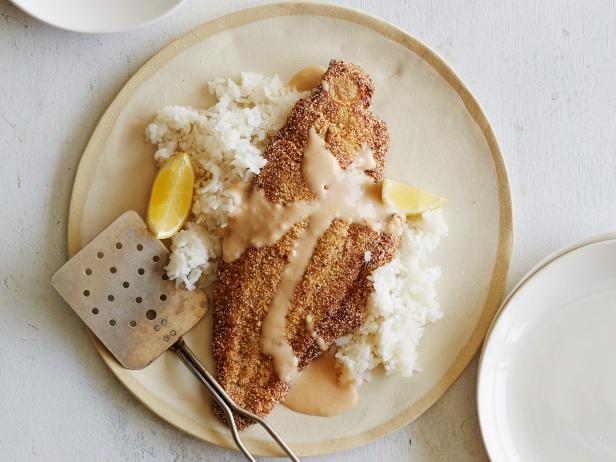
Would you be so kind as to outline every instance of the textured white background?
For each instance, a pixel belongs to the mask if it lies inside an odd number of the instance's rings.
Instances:
[[[103,365],[79,322],[49,285],[50,276],[65,260],[66,217],[70,192],[78,160],[96,123],[119,89],[144,61],[178,35],[222,14],[261,3],[256,1],[188,0],[176,13],[150,28],[125,34],[92,36],[59,31],[28,17],[4,0],[0,0],[0,393],[0,461],[42,460],[49,461],[160,461],[243,460],[237,455],[185,436],[150,413],[127,392]],[[616,228],[616,12],[612,1],[523,0],[502,2],[414,0],[410,1],[359,1],[336,2],[361,8],[397,24],[438,51],[448,61],[476,95],[493,124],[509,168],[514,203],[516,244],[509,286],[544,255],[567,242]],[[476,372],[476,359],[450,391],[415,423],[365,447],[318,460],[441,461],[486,460],[479,433],[474,398]]]

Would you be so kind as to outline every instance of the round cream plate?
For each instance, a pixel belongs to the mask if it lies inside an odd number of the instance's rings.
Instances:
[[[563,249],[533,269],[508,299],[492,328],[483,350],[478,381],[478,406],[482,433],[491,459],[497,461],[542,461],[546,460],[575,461],[582,460],[605,461],[616,459],[616,371],[614,367],[616,312],[616,235],[606,235]]]
[[[76,177],[70,209],[68,240],[71,255],[124,211],[132,208],[144,215],[152,180],[156,171],[153,159],[154,147],[144,142],[144,129],[160,108],[171,103],[204,108],[214,103],[204,84],[214,77],[238,77],[242,70],[289,78],[301,68],[315,64],[326,67],[331,58],[341,58],[358,64],[374,79],[376,90],[371,110],[386,121],[392,134],[386,176],[409,183],[450,199],[443,211],[451,231],[428,263],[441,266],[444,274],[437,286],[445,317],[427,328],[418,350],[422,370],[409,380],[377,373],[373,381],[360,387],[358,405],[349,412],[330,418],[309,417],[279,406],[268,416],[271,423],[300,455],[322,454],[362,445],[412,421],[437,400],[460,375],[478,349],[503,298],[512,245],[511,201],[505,167],[492,130],[478,103],[457,76],[434,52],[396,27],[364,13],[327,5],[293,3],[267,6],[246,10],[215,20],[183,36],[155,55],[131,78],[102,117],[84,153]],[[103,360],[126,387],[153,412],[184,431],[211,443],[234,448],[226,427],[212,416],[208,395],[172,354],[166,354],[142,371],[125,370],[95,341]],[[210,315],[185,337],[189,346],[213,369],[210,347],[211,323]],[[259,428],[247,428],[242,437],[256,454],[277,454],[277,448]]]
[[[14,4],[27,13],[40,20],[56,27],[76,32],[93,33],[106,33],[119,32],[134,29],[148,25],[168,14],[178,7],[185,0],[45,0],[11,0]]]

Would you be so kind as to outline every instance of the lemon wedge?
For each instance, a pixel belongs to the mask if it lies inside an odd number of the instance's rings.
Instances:
[[[191,207],[194,183],[194,170],[189,155],[185,153],[177,153],[166,161],[160,169],[153,183],[149,203],[147,216],[149,229],[156,238],[163,239],[171,237],[180,230],[188,217]]]
[[[446,199],[432,194],[410,185],[388,179],[384,179],[382,187],[382,199],[384,203],[407,215],[419,215],[426,211],[435,209],[444,205],[447,201]]]

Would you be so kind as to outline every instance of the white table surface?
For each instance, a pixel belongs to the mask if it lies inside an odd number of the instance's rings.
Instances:
[[[88,139],[102,113],[128,78],[155,52],[176,37],[217,16],[261,2],[237,0],[189,0],[175,14],[144,30],[117,35],[81,35],[57,30],[28,17],[6,1],[0,0],[0,313],[0,460],[91,461],[176,461],[243,460],[239,455],[198,441],[175,430],[143,407],[119,384],[99,358],[81,324],[49,285],[50,276],[65,260],[68,201],[77,164]],[[514,206],[516,242],[509,283],[510,287],[539,259],[556,248],[585,236],[616,229],[616,13],[613,1],[520,0],[503,2],[414,0],[385,2],[339,1],[371,12],[399,25],[438,51],[467,83],[485,109],[495,129],[509,169]],[[413,424],[362,448],[318,459],[325,461],[444,461],[487,460],[478,428],[474,399],[477,359],[443,398]]]

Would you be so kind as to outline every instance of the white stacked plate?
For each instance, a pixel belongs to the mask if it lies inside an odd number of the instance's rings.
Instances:
[[[616,461],[616,235],[606,235],[561,250],[535,267],[514,290],[504,304],[489,333],[482,353],[478,383],[478,408],[482,433],[491,459],[495,461]]]
[[[173,11],[181,4],[183,0],[56,0],[10,0],[17,6],[30,15],[53,26],[72,31],[90,33],[104,33],[119,32],[143,27],[152,23]]]

